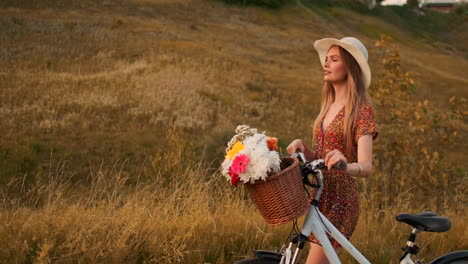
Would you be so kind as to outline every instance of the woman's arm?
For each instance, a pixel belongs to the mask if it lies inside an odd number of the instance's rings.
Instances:
[[[358,141],[358,163],[348,163],[344,172],[354,177],[369,177],[372,173],[372,135],[368,134],[360,137]],[[326,154],[324,161],[329,170],[332,169],[332,166],[340,161],[344,161],[347,162],[346,158],[339,150],[335,149]]]
[[[365,178],[371,176],[372,172],[372,146],[373,140],[372,135],[368,134],[360,137],[358,141],[358,162],[356,163],[347,164],[346,173],[352,176],[357,177],[363,177]]]

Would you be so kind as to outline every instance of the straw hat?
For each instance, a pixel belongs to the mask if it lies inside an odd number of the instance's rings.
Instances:
[[[349,52],[355,59],[360,66],[362,72],[363,82],[366,89],[369,87],[371,79],[371,73],[370,68],[368,64],[368,53],[366,48],[361,41],[353,37],[345,37],[340,40],[332,38],[326,38],[318,40],[314,42],[314,47],[318,52],[321,64],[324,66],[325,60],[326,55],[331,46],[336,45],[340,46]]]

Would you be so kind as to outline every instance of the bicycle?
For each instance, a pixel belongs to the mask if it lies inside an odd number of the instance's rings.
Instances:
[[[291,238],[288,247],[279,252],[275,251],[253,250],[256,257],[235,262],[235,264],[296,264],[299,260],[300,255],[311,233],[316,237],[321,244],[330,263],[341,263],[326,233],[332,237],[341,245],[343,249],[347,250],[353,258],[362,264],[371,264],[333,225],[320,211],[318,207],[323,189],[323,176],[322,171],[327,169],[323,159],[319,159],[311,162],[307,161],[304,154],[299,150],[291,156],[303,162],[300,168],[302,176],[303,184],[317,189],[314,197],[310,203],[309,210],[306,217],[301,231],[290,236]],[[399,214],[395,220],[408,224],[412,226],[412,231],[403,250],[403,254],[400,259],[400,264],[422,264],[421,262],[412,260],[412,256],[416,256],[419,250],[415,243],[416,238],[418,233],[425,231],[430,232],[447,232],[451,227],[451,221],[446,217],[440,216],[433,212],[425,211],[418,214]],[[430,264],[468,264],[468,250],[461,250],[448,253],[433,260]],[[342,161],[333,166],[333,168],[340,169],[346,169],[346,163]],[[308,176],[311,175],[315,178],[316,183],[311,183]]]

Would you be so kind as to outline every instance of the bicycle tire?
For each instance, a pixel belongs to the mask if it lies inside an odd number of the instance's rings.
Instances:
[[[277,260],[265,258],[250,258],[252,259],[247,259],[236,262],[233,263],[235,264],[277,264],[280,262]]]
[[[467,250],[463,250],[461,251],[457,251],[448,253],[432,261],[430,264],[468,264],[468,252]]]

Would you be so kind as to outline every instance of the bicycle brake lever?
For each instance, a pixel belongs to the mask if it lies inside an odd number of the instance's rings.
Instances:
[[[305,167],[301,170],[302,175],[302,179],[303,183],[304,184],[308,186],[312,187],[314,188],[319,186],[315,184],[314,184],[310,181],[308,176],[312,173],[309,168]]]
[[[323,159],[318,159],[316,160],[315,160],[309,163],[310,168],[315,171],[316,170],[323,170],[328,168],[326,167]]]
[[[307,161],[307,159],[305,157],[304,153],[299,149],[298,149],[290,156],[297,158],[304,163],[308,162]]]

